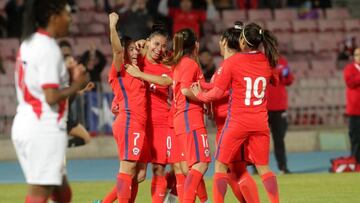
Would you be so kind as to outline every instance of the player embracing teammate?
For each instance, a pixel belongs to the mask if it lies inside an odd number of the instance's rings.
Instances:
[[[217,100],[223,96],[225,91],[229,90],[230,94],[228,110],[228,114],[218,142],[215,157],[215,171],[213,187],[214,202],[224,202],[227,184],[229,180],[227,172],[233,161],[237,159],[242,147],[245,147],[244,151],[245,159],[255,165],[261,177],[270,200],[273,203],[279,202],[278,188],[275,174],[268,168],[269,156],[270,133],[268,123],[266,95],[265,94],[267,85],[271,83],[276,84],[278,80],[276,72],[273,68],[276,66],[279,54],[276,48],[276,43],[274,38],[270,32],[253,23],[244,26],[240,38],[240,44],[241,52],[230,57],[222,63],[222,67],[218,72],[218,80],[214,83],[214,88],[207,92],[201,92],[196,84],[193,88],[194,92],[199,100],[204,101],[210,101]],[[241,175],[239,182],[240,191],[247,202],[259,202],[259,199],[256,185],[251,176],[244,170]],[[258,49],[262,43],[265,53],[263,53]]]

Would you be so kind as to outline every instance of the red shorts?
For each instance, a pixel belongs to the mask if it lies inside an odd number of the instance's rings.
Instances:
[[[183,141],[180,139],[182,138],[179,134],[178,136],[176,135],[175,134],[174,128],[168,128],[168,135],[170,139],[167,140],[170,142],[167,142],[168,154],[168,159],[169,163],[180,163],[178,162],[186,161],[185,158],[185,151],[183,145]]]
[[[168,127],[166,126],[152,126],[147,129],[147,133],[149,142],[148,141],[151,154],[151,160],[149,160],[153,163],[162,164],[167,164],[168,162],[168,157],[169,145],[171,148],[171,139],[169,135],[168,134]]]
[[[228,164],[232,162],[242,160],[256,164],[261,165],[268,165],[269,161],[270,139],[270,132],[268,131],[253,132],[241,131],[235,128],[226,128],[223,133],[220,137],[219,141],[219,145],[216,151],[215,158],[220,162]]]
[[[138,129],[130,128],[130,127],[116,121],[115,121],[113,125],[113,135],[117,144],[118,150],[118,155],[120,160],[139,161],[140,161],[141,154],[143,154],[144,146],[145,134],[144,129]]]
[[[207,163],[211,162],[210,150],[208,141],[207,132],[205,128],[199,128],[201,129],[192,130],[190,133],[177,135],[178,139],[181,140],[183,146],[183,150],[185,153],[185,159],[189,167],[190,167],[196,163],[200,162],[204,162]]]

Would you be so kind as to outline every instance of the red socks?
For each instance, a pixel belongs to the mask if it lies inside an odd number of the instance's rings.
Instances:
[[[230,172],[228,174],[228,184],[229,184],[231,188],[233,193],[239,202],[244,203],[245,203],[245,200],[243,194],[242,194],[238,183],[239,183],[240,178],[243,173],[246,172],[246,163],[232,163],[234,164],[230,164],[229,167]]]
[[[268,172],[261,176],[262,181],[271,203],[277,203],[279,202],[279,198],[277,182],[275,174],[272,172]]]
[[[136,177],[134,178],[133,178],[132,182],[131,193],[131,197],[129,202],[132,203],[134,203],[138,192],[138,182]]]
[[[33,196],[27,195],[25,201],[25,203],[47,203],[47,197],[35,196]]]
[[[132,179],[131,175],[123,173],[119,173],[117,177],[117,196],[119,203],[129,203],[129,202],[131,198],[131,191]]]
[[[176,186],[178,197],[180,203],[183,203],[184,197],[184,185],[186,177],[184,174],[175,174],[176,178]]]
[[[239,182],[239,187],[246,201],[246,203],[260,203],[259,196],[256,184],[254,180],[248,172],[246,171],[241,177],[241,178]]]
[[[151,187],[152,203],[163,203],[165,196],[167,186],[167,182],[165,176],[153,176],[152,180]]]
[[[185,180],[184,189],[184,202],[187,203],[194,203],[196,198],[196,192],[201,181],[203,177],[203,174],[198,171],[194,169],[191,169]]]
[[[72,192],[70,187],[67,183],[65,186],[57,187],[54,190],[52,194],[51,199],[55,202],[67,203],[71,202],[72,196]]]
[[[176,185],[176,178],[174,173],[172,172],[167,172],[165,176],[167,181],[167,189],[171,190],[171,194],[172,194],[176,196],[177,196]]]
[[[197,191],[197,195],[201,203],[203,203],[207,201],[208,199],[208,195],[206,190],[206,186],[203,178],[202,177],[201,181],[198,186]]]
[[[117,198],[117,188],[115,185],[110,192],[103,198],[102,203],[113,203]]]
[[[219,203],[223,203],[224,201],[224,197],[226,193],[228,181],[228,174],[226,173],[216,173],[214,174],[213,187],[213,197],[214,202]]]

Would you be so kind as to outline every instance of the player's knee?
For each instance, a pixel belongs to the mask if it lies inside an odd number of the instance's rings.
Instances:
[[[260,176],[261,175],[266,174],[268,172],[270,172],[270,169],[268,165],[255,165],[257,170]]]
[[[163,165],[157,164],[153,164],[152,168],[153,174],[153,175],[158,176],[164,176],[165,174],[165,166]]]
[[[200,162],[195,164],[192,166],[192,169],[194,169],[202,173],[203,174],[207,171],[208,167],[208,163]]]
[[[223,173],[227,173],[228,170],[228,166],[225,164],[216,160],[215,163],[215,172]]]

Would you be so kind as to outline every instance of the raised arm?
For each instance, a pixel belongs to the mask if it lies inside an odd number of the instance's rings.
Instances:
[[[114,11],[113,13],[109,14],[109,18],[110,34],[110,40],[112,48],[113,56],[113,63],[117,71],[120,72],[121,70],[121,63],[122,65],[124,60],[123,55],[124,51],[120,41],[118,33],[116,27],[119,17]]]

